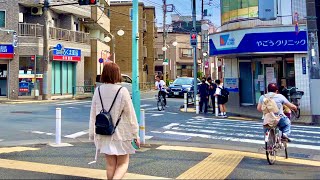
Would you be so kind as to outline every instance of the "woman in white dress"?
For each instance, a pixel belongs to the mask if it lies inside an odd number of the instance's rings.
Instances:
[[[89,128],[89,138],[94,141],[98,152],[105,154],[106,161],[107,179],[122,179],[127,171],[129,163],[129,154],[135,154],[135,149],[131,143],[133,139],[139,148],[140,142],[138,132],[139,132],[139,128],[136,115],[133,106],[129,92],[125,87],[121,88],[116,99],[115,98],[116,94],[121,86],[116,84],[121,81],[121,75],[119,66],[112,62],[107,62],[104,66],[100,82],[105,83],[95,90],[92,101]],[[100,135],[95,133],[95,126],[96,116],[102,111],[102,107],[99,95],[99,90],[100,88],[101,98],[105,110],[109,110],[114,99],[115,100],[110,112],[114,126],[120,117],[119,123],[114,134],[109,136],[105,135]]]

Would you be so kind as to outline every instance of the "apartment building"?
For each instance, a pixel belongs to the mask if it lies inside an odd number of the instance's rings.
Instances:
[[[126,1],[111,1],[110,9],[111,29],[111,34],[113,34],[115,41],[116,62],[120,67],[122,73],[127,74],[131,77],[132,71],[132,2]],[[139,2],[139,67],[140,77],[139,81],[143,83],[146,82],[154,82],[154,70],[155,52],[154,52],[156,32],[155,25],[155,7],[151,6],[145,6],[144,3]],[[123,30],[124,34],[122,36],[118,36],[117,33],[119,30]]]
[[[41,96],[43,88],[47,88],[49,94],[49,98],[54,98],[58,96],[70,96],[76,86],[93,85],[96,75],[100,73],[102,68],[98,61],[101,56],[102,52],[110,51],[109,47],[103,40],[105,36],[110,30],[110,20],[107,15],[107,8],[110,4],[109,0],[100,0],[99,6],[62,5],[75,2],[70,0],[58,1],[51,1],[49,5],[56,5],[50,7],[48,15],[49,37],[49,51],[48,80],[48,84],[43,84],[44,63],[43,52],[43,42],[44,26],[45,20],[43,14],[43,0],[8,0],[0,2],[0,29],[0,50],[0,96],[3,98],[15,99]],[[16,32],[18,36],[18,42],[17,47],[13,47],[13,32]],[[63,49],[59,50],[60,45]]]
[[[173,80],[177,77],[187,76],[188,77],[193,77],[193,49],[190,43],[190,33],[180,33],[168,32],[166,38],[166,59],[168,59],[168,65],[166,65],[166,71],[168,79]],[[158,38],[156,38],[156,53],[157,55],[155,63],[155,74],[164,74],[164,70],[163,61],[164,61],[163,54],[163,43],[162,32],[158,32]],[[200,55],[201,51],[201,45],[202,44],[198,43],[197,52],[197,59],[198,67],[200,67],[201,63]],[[201,42],[201,36],[198,36],[198,42]]]

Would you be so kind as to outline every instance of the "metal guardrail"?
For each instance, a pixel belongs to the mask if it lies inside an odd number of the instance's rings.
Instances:
[[[77,95],[82,95],[89,94],[93,95],[95,89],[93,85],[90,85],[86,86],[74,86],[72,89],[72,94],[74,98]]]

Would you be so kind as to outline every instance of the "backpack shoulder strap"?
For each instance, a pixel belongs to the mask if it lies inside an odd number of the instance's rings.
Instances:
[[[104,107],[101,96],[100,90],[100,86],[99,85],[98,89],[100,100],[102,107],[102,111],[105,111]]]
[[[115,100],[116,100],[119,93],[122,88],[123,87],[120,87],[117,92],[113,101],[108,112],[110,113],[111,110],[115,102]]]

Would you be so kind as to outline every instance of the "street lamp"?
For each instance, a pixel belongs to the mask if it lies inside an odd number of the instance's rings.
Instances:
[[[113,58],[113,62],[115,63],[115,36],[109,32],[109,33],[111,37],[111,38],[108,36],[107,35],[104,39],[105,42],[110,42],[112,39],[112,44],[113,50],[112,54]],[[121,29],[117,31],[117,35],[120,36],[122,36],[126,33]]]

